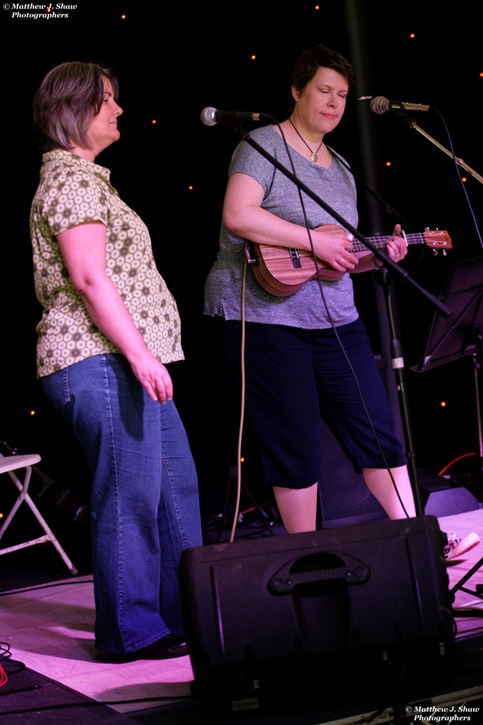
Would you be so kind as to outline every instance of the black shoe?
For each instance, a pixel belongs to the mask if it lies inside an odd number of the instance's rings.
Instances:
[[[188,647],[185,641],[180,637],[168,633],[167,635],[142,649],[122,654],[102,652],[98,653],[101,660],[105,662],[116,663],[126,663],[141,660],[157,660],[175,658],[184,656],[189,653]]]

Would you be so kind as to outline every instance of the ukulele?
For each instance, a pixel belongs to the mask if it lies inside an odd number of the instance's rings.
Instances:
[[[283,297],[292,295],[300,289],[310,280],[316,279],[319,274],[321,280],[328,281],[335,281],[346,273],[335,270],[327,263],[318,259],[316,264],[310,251],[255,243],[247,240],[245,244],[245,254],[257,281],[267,292],[275,296]],[[424,244],[435,251],[443,250],[443,255],[452,248],[452,240],[446,231],[438,230],[431,231],[427,230],[422,233],[413,233],[404,235],[408,244]],[[391,235],[366,237],[377,248],[384,248]],[[352,252],[359,252],[367,249],[364,243],[354,238],[352,245]],[[333,225],[324,225],[316,231],[330,231],[338,228]]]

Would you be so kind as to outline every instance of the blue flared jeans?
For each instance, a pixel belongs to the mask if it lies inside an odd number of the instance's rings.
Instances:
[[[40,380],[46,396],[63,419],[70,423],[85,452],[93,476],[90,500],[93,577],[96,613],[95,624],[95,642],[98,649],[113,653],[133,652],[150,644],[169,633],[183,635],[183,623],[179,590],[178,569],[182,549],[201,545],[202,539],[197,474],[185,429],[173,401],[161,404],[151,400],[133,374],[125,358],[118,354],[96,355]]]

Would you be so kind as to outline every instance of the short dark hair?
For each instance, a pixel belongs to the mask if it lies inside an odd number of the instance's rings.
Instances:
[[[342,75],[347,80],[349,89],[350,89],[354,81],[354,73],[352,65],[342,54],[337,51],[333,50],[322,44],[318,44],[303,51],[296,60],[292,71],[291,80],[291,84],[298,92],[302,91],[315,75],[320,67],[330,68]]]
[[[33,116],[40,146],[45,151],[59,148],[70,150],[75,144],[84,148],[91,148],[87,132],[90,122],[99,112],[104,99],[104,78],[109,79],[113,88],[114,97],[117,101],[119,88],[115,72],[97,64],[72,61],[59,64],[47,73],[33,99]]]

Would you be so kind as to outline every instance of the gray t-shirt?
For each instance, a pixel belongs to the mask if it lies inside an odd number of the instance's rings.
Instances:
[[[296,293],[283,298],[267,293],[255,278],[251,265],[247,265],[246,286],[244,298],[245,318],[248,322],[279,324],[309,329],[326,328],[334,324],[338,326],[353,322],[359,316],[354,304],[352,280],[347,272],[337,281],[322,281],[323,297],[317,280],[308,280]],[[321,168],[289,148],[294,167],[293,171],[283,140],[271,125],[250,131],[250,137],[352,226],[356,228],[358,220],[355,184],[350,171],[335,158],[328,169]],[[211,316],[218,315],[228,320],[241,320],[243,270],[246,257],[244,239],[232,233],[222,223],[217,257],[208,275],[205,287],[204,313]],[[236,148],[230,164],[229,175],[239,172],[253,177],[264,189],[263,207],[282,218],[305,227],[306,223],[297,186],[258,151],[243,139]],[[321,205],[302,192],[308,228],[315,229],[322,224],[339,224]]]

